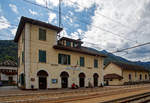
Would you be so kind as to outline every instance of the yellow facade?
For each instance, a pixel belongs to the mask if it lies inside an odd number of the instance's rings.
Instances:
[[[107,80],[110,82],[107,84],[112,85],[122,85],[126,82],[133,82],[148,81],[149,79],[149,72],[147,71],[136,70],[132,69],[134,70],[123,69],[115,64],[113,63],[111,63],[105,67],[104,70],[104,75],[108,74],[112,74],[114,73],[118,75],[123,77],[123,79],[115,79]],[[142,78],[140,80],[140,74]],[[129,76],[130,74],[130,78]],[[105,82],[106,84],[106,81]]]
[[[35,25],[28,23],[26,23],[22,32],[18,40],[18,58],[20,58],[20,65],[18,68],[18,75],[20,75],[23,73],[25,74],[25,83],[24,88],[26,89],[30,89],[34,88],[35,89],[39,89],[39,78],[37,74],[40,70],[45,70],[48,74],[47,78],[46,76],[47,84],[46,88],[61,88],[61,79],[60,74],[64,71],[68,73],[69,74],[68,81],[68,87],[70,87],[74,83],[78,85],[79,87],[79,74],[84,72],[85,76],[85,87],[89,86],[89,82],[94,85],[94,79],[93,77],[94,73],[97,73],[99,77],[98,78],[98,86],[100,86],[103,81],[103,73],[102,75],[103,69],[103,57],[90,55],[82,53],[64,50],[54,49],[53,46],[57,44],[57,31],[41,26]],[[68,65],[58,64],[58,54],[60,53],[70,55],[71,63],[72,64]],[[39,50],[43,50],[46,51],[46,63],[43,63],[39,62]],[[46,32],[46,41],[39,40],[38,34],[39,32],[39,28],[43,28]],[[85,66],[83,67],[79,67],[81,66],[77,65],[80,59],[80,57],[84,57],[85,61]],[[98,68],[94,68],[94,59],[98,59]],[[25,52],[24,57],[25,60],[23,64],[22,59],[22,54],[23,50]],[[57,80],[57,82],[53,84],[52,80]],[[22,39],[22,35],[24,35],[24,39]],[[19,86],[21,87],[21,85],[19,82]],[[18,77],[19,80],[19,76]]]

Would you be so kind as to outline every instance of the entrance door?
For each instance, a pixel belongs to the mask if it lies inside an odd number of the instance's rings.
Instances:
[[[109,80],[106,80],[106,85],[109,86]]]
[[[80,87],[84,87],[85,85],[85,74],[84,73],[80,73],[79,76],[79,85]]]
[[[46,88],[47,84],[47,80],[46,77],[39,77],[39,89],[46,89],[47,87]]]
[[[93,76],[94,82],[94,87],[97,87],[98,85],[98,81],[99,75],[96,73],[95,72]]]
[[[62,88],[67,88],[68,86],[68,78],[67,77],[63,77],[62,76],[61,81]]]
[[[64,71],[64,73],[63,71],[60,75],[61,79],[61,87],[64,88],[68,88],[68,82],[69,74],[68,73]]]
[[[98,85],[98,78],[94,78],[94,87],[97,87]]]
[[[48,73],[46,71],[42,70],[40,70],[37,74],[37,75],[39,78],[39,89],[46,89],[47,87],[47,81]]]
[[[80,78],[79,82],[80,82],[79,86],[80,84],[80,87],[84,87],[85,82],[84,78]]]

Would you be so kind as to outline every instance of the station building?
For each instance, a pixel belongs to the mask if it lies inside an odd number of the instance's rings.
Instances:
[[[118,62],[112,62],[110,63],[106,66],[104,68],[104,80],[106,85],[122,85],[132,83],[137,83],[149,81],[149,70],[144,68],[143,66],[133,65],[134,64],[129,64]]]
[[[105,57],[107,57],[96,50],[95,49],[82,46],[83,42],[81,40],[77,40],[64,37],[63,37],[58,40],[57,41],[57,36],[62,30],[62,28],[40,21],[25,17],[22,17],[19,24],[14,41],[18,43],[18,81],[19,79],[18,85],[20,88],[29,89],[33,89],[31,88],[38,89],[61,88],[69,88],[74,83],[80,87],[88,87],[90,83],[91,84],[96,87],[101,85],[102,82],[103,84],[103,63]]]

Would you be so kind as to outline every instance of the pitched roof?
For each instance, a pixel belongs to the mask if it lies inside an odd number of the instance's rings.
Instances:
[[[57,45],[52,46],[56,49],[65,50],[76,52],[77,52],[90,55],[97,56],[106,57],[106,55],[102,54],[99,52],[91,48],[81,46],[80,48],[68,47],[69,46]]]
[[[113,73],[112,74],[108,74],[104,75],[104,79],[106,80],[107,79],[123,79],[123,77],[117,74]]]
[[[18,42],[18,40],[25,25],[25,23],[28,23],[41,26],[51,29],[57,31],[58,34],[62,29],[62,28],[52,25],[48,23],[47,23],[37,20],[25,17],[22,16],[17,30],[16,35],[14,39],[15,42]]]
[[[6,60],[2,62],[0,62],[0,66],[15,67],[17,67],[17,63],[14,61],[10,60]]]
[[[149,71],[149,70],[142,66],[137,65],[133,64],[129,64],[120,62],[111,62],[114,64],[118,66],[124,70],[129,70],[142,71]]]

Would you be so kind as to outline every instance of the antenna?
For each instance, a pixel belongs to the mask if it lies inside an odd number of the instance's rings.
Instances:
[[[61,27],[61,1],[63,0],[59,0],[59,27]]]

